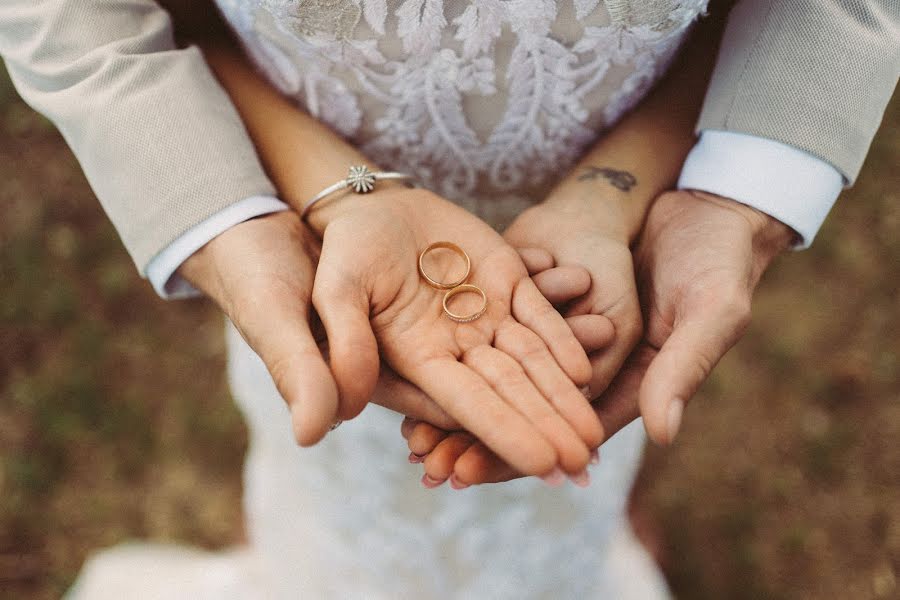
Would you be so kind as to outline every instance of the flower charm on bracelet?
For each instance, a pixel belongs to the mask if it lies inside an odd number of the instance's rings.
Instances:
[[[376,179],[375,174],[369,171],[365,165],[359,166],[351,166],[349,170],[349,174],[346,180],[347,187],[351,187],[356,193],[367,193],[373,190]]]

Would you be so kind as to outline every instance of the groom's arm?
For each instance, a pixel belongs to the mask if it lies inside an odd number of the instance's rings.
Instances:
[[[245,219],[286,208],[273,197],[274,189],[261,167],[240,118],[196,48],[177,48],[169,14],[152,0],[3,0],[0,4],[0,54],[21,97],[58,127],[77,157],[91,185],[141,272],[155,278],[157,285],[200,245],[225,229]]]
[[[702,136],[685,163],[678,187],[709,192],[752,206],[792,227],[798,234],[802,248],[810,244],[843,187],[854,183],[900,73],[900,0],[740,0],[732,11],[696,130]]]
[[[855,181],[900,73],[900,0],[742,0],[732,12],[698,126],[703,135],[686,160],[678,186],[685,190],[664,195],[651,209],[638,252],[638,269],[654,291],[647,343],[621,373],[601,407],[613,431],[636,416],[635,395],[649,436],[659,443],[671,442],[678,430],[685,405],[728,349],[741,337],[750,319],[750,307],[757,282],[775,256],[790,245],[790,235],[801,248],[811,243],[842,187]]]

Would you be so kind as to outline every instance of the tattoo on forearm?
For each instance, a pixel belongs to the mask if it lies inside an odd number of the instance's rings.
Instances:
[[[630,191],[637,183],[636,177],[632,174],[628,172],[605,167],[588,166],[578,178],[579,181],[595,180],[600,177],[606,179],[613,187],[626,192]]]

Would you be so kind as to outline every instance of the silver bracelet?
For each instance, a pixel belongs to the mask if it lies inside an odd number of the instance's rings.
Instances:
[[[403,180],[412,179],[410,175],[398,172],[370,172],[365,165],[350,166],[348,177],[324,189],[307,202],[302,209],[301,218],[304,218],[315,204],[332,193],[348,188],[359,194],[371,192],[374,188],[375,180]]]

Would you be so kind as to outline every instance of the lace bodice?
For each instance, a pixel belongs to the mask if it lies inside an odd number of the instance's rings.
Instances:
[[[704,0],[250,0],[217,0],[256,63],[279,89],[360,147],[383,167],[409,172],[430,188],[477,211],[490,220],[516,207],[503,207],[502,198],[540,197],[555,175],[563,172],[594,138],[640,100],[666,68],[693,20],[706,8]],[[487,196],[500,201],[493,211],[476,201]]]

